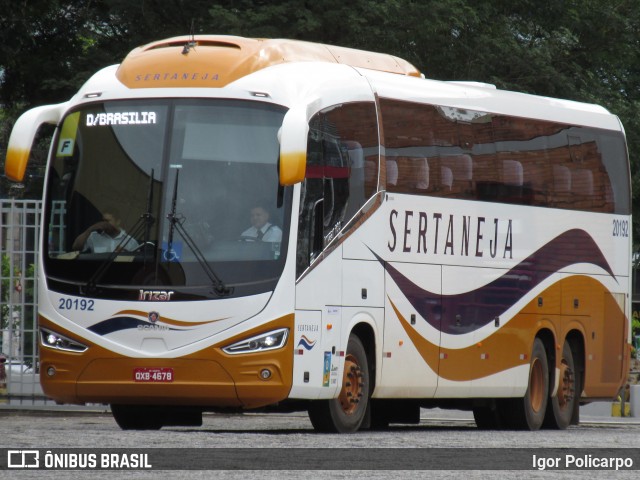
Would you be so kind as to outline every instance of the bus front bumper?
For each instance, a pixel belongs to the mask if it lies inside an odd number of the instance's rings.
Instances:
[[[293,360],[292,339],[280,350],[234,355],[227,354],[217,345],[180,358],[140,358],[123,356],[82,339],[82,344],[88,344],[88,350],[82,353],[61,351],[40,346],[40,378],[44,394],[58,402],[75,404],[94,403],[114,403],[160,405],[187,405],[207,407],[257,408],[277,403],[287,398],[292,386]],[[293,314],[265,325],[261,329],[293,326]],[[41,316],[40,325],[72,338],[73,334],[53,324]],[[224,344],[235,341],[229,338]],[[251,335],[250,331],[242,335]]]

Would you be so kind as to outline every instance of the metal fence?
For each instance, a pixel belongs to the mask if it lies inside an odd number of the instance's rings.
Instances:
[[[37,256],[42,201],[36,200],[1,199],[0,204],[0,257],[1,261],[0,282],[0,354],[6,361],[0,365],[0,402],[15,401],[19,402],[40,400],[44,398],[39,380],[39,366],[37,320]]]

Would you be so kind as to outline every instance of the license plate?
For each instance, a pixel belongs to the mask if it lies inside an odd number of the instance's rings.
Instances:
[[[174,378],[174,372],[172,368],[164,367],[154,367],[150,368],[146,367],[139,367],[133,369],[133,378],[135,382],[157,382],[166,383],[173,382]]]

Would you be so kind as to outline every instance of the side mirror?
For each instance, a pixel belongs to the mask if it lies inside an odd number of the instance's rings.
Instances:
[[[5,165],[5,174],[11,180],[19,182],[23,180],[27,164],[35,136],[39,128],[43,124],[52,124],[57,125],[61,118],[67,104],[60,104],[43,106],[34,108],[23,113],[18,119],[13,127],[7,148],[7,153]]]
[[[308,128],[308,121],[306,112],[306,108],[293,108],[287,112],[284,118],[282,126],[279,132],[280,149],[279,170],[279,178],[280,184],[284,186],[293,185],[304,180],[306,169],[306,159]]]

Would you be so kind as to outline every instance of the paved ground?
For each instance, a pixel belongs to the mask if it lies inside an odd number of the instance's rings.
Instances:
[[[612,408],[613,402],[595,402],[581,407],[581,420],[592,422],[610,422],[640,423],[640,406],[635,404],[640,402],[640,384],[637,388],[637,394],[630,399],[629,406],[636,406],[636,409],[631,408],[627,418],[622,418],[618,416],[612,416]],[[67,405],[57,405],[52,401],[13,398],[9,400],[0,399],[0,410],[25,410],[62,412],[67,411],[110,412],[108,405],[91,405],[87,406]],[[433,409],[431,410],[423,410],[422,415],[423,418],[434,417],[440,417],[448,419],[456,419],[473,421],[473,415],[469,412],[454,410],[447,410]]]
[[[171,427],[156,431],[122,431],[117,427],[106,406],[5,405],[0,408],[0,448],[54,450],[73,448],[92,448],[102,452],[108,449],[121,448],[137,451],[150,448],[163,448],[167,455],[183,452],[187,455],[209,455],[212,448],[223,449],[230,455],[241,455],[240,461],[274,461],[270,454],[290,462],[290,470],[227,470],[113,471],[12,471],[10,476],[0,469],[0,478],[32,479],[93,478],[105,479],[128,478],[228,478],[242,480],[287,479],[364,479],[369,480],[391,478],[413,479],[426,478],[504,479],[511,478],[637,478],[638,470],[622,472],[602,471],[554,471],[522,470],[522,461],[517,470],[484,470],[480,468],[502,468],[506,460],[513,461],[514,449],[560,449],[577,455],[587,449],[632,449],[640,453],[640,418],[611,417],[611,403],[601,403],[582,408],[583,425],[562,431],[519,432],[478,430],[469,412],[441,410],[422,410],[420,425],[392,426],[388,431],[365,431],[350,435],[315,434],[305,413],[285,414],[205,415],[202,427]],[[307,452],[326,454],[326,465],[331,466],[337,449],[343,461],[345,454],[362,466],[362,457],[375,448],[387,449],[402,457],[421,448],[426,454],[448,455],[449,470],[410,469],[376,470],[372,468],[327,470],[293,468],[307,465],[309,458],[301,458],[300,447]],[[454,470],[458,463],[469,459],[469,454],[480,447],[487,449],[486,457],[477,459],[478,469]],[[525,468],[531,467],[527,458]]]

